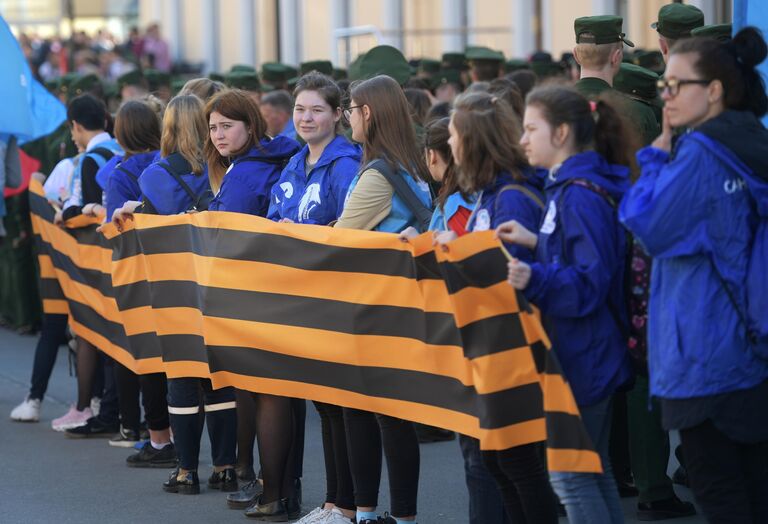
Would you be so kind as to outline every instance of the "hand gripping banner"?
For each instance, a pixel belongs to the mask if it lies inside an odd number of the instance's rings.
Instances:
[[[482,449],[501,449],[546,440],[550,470],[600,472],[600,461],[582,425],[576,404],[536,314],[506,282],[506,258],[492,232],[476,233],[458,239],[445,250],[433,247],[429,234],[406,243],[391,234],[278,223],[249,215],[214,212],[169,216],[138,216],[120,233],[110,223],[97,233],[96,218],[76,217],[63,230],[52,223],[53,212],[37,182],[32,183],[30,196],[34,228],[38,241],[44,304],[47,312],[68,311],[74,332],[137,373],[164,372],[170,377],[209,377],[215,387],[234,386],[246,390],[314,400],[380,413],[457,431],[480,439]]]

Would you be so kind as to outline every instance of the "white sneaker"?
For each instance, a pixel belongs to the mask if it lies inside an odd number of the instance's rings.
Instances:
[[[94,417],[98,416],[100,412],[101,401],[101,397],[95,397],[95,396],[91,398],[90,408],[92,413]]]
[[[41,401],[38,399],[32,399],[27,397],[24,401],[13,409],[10,415],[10,418],[15,421],[22,422],[39,422]]]
[[[321,507],[317,507],[309,513],[299,520],[293,524],[318,524],[322,522],[325,522],[325,518],[331,513],[331,510],[327,510]]]
[[[86,407],[82,411],[78,411],[75,405],[72,405],[66,414],[52,421],[52,428],[56,431],[62,432],[68,429],[73,429],[77,427],[84,426],[93,415],[90,407]]]
[[[338,508],[335,508],[328,512],[328,514],[323,521],[322,519],[322,524],[351,524],[352,520],[344,515]]]

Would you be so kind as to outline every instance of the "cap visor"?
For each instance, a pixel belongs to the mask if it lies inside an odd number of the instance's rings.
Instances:
[[[635,47],[635,44],[629,40],[625,38],[622,38],[622,40],[627,46],[631,47]]]

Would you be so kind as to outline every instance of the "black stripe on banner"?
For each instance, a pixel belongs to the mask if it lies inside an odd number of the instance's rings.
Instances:
[[[429,257],[425,257],[421,264],[416,264],[410,252],[388,249],[373,249],[340,247],[307,241],[281,235],[196,227],[189,225],[176,225],[157,228],[142,229],[138,232],[140,241],[127,240],[120,246],[115,259],[121,259],[140,254],[150,255],[189,252],[199,255],[237,260],[267,263],[300,269],[359,273],[363,268],[366,273],[415,279],[419,278],[430,279],[439,278],[431,275]]]
[[[102,233],[96,231],[98,225],[90,225],[82,228],[67,228],[66,231],[76,239],[79,244],[85,245],[103,247],[101,248],[110,249],[106,246]]]
[[[460,261],[454,262],[441,262],[440,266],[442,275],[450,294],[454,294],[468,287],[485,288],[507,280],[507,261],[500,248],[493,248],[475,254]]]
[[[53,278],[39,278],[39,287],[41,299],[58,300],[65,300],[66,298],[61,288],[57,279]]]
[[[30,209],[31,213],[38,216],[43,220],[52,223],[54,219],[55,213],[53,207],[48,203],[47,199],[34,193],[30,192],[29,195]]]
[[[549,448],[558,449],[595,450],[593,444],[579,416],[566,413],[549,411],[546,414],[547,443]]]
[[[460,328],[461,338],[463,345],[465,356],[470,359],[498,353],[512,349],[530,345],[528,344],[519,314],[505,314],[477,321]]]
[[[460,346],[461,340],[452,315],[447,313],[425,312],[421,309],[381,305],[367,305],[319,298],[200,286],[190,281],[160,281],[151,283],[151,292],[143,287],[137,290],[131,289],[135,284],[114,288],[121,310],[150,305],[154,308],[189,307],[200,310],[207,316],[325,330],[357,335],[373,335],[412,338],[429,344]],[[146,303],[152,296],[152,304]]]
[[[65,272],[72,280],[93,288],[99,291],[106,297],[113,297],[113,292],[111,281],[111,275],[103,273],[97,270],[87,269],[76,266],[70,257],[56,250],[48,243],[41,240],[40,243],[44,254],[48,254],[54,267]]]
[[[210,346],[209,355],[211,372],[225,371],[250,377],[284,380],[329,387],[376,397],[413,402],[442,408],[478,417],[482,428],[492,429],[542,418],[543,414],[541,391],[537,383],[486,395],[477,394],[475,388],[466,386],[454,378],[400,369],[356,366],[308,359],[255,349],[218,346]]]

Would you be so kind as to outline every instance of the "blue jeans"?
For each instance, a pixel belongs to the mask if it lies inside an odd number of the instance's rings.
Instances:
[[[483,462],[478,440],[464,435],[459,435],[459,441],[464,461],[464,465],[467,488],[469,493],[469,524],[509,524],[509,520],[506,514],[502,497],[497,484],[495,480]]]
[[[43,400],[58,353],[59,347],[67,343],[66,331],[68,319],[67,314],[44,314],[42,324],[41,333],[37,343],[34,359],[29,397],[33,399]]]
[[[620,524],[624,522],[623,513],[614,477],[612,472],[609,451],[612,405],[611,396],[595,405],[589,406],[579,406],[582,420],[589,435],[601,459],[604,472],[600,474],[561,472],[550,472],[551,485],[565,506],[570,524],[591,524],[595,523]]]

